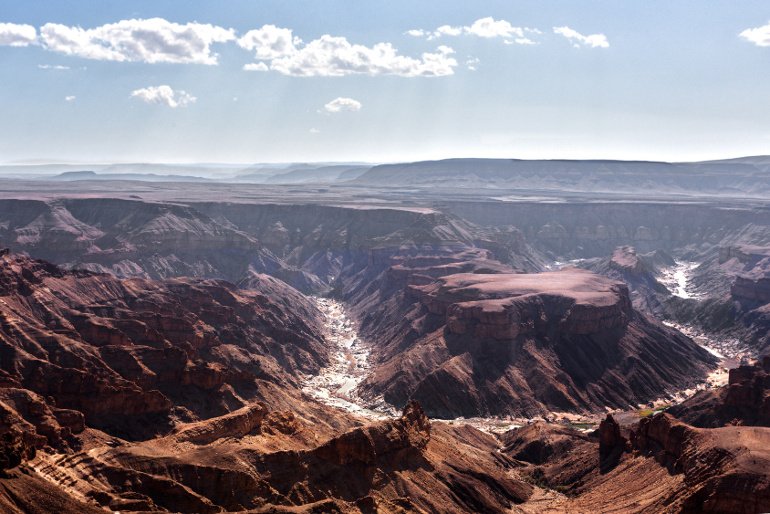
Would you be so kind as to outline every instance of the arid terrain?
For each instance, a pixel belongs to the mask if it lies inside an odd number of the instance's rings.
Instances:
[[[448,161],[381,166],[303,167],[255,183],[155,178],[69,176],[0,180],[0,511],[13,513],[182,512],[262,512],[717,513],[770,512],[770,178],[765,160],[681,164],[584,161]]]

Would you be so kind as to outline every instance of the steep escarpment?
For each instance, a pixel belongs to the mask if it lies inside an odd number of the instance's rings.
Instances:
[[[512,226],[521,231],[527,242],[536,249],[564,258],[581,258],[604,257],[612,254],[616,247],[628,245],[643,253],[661,250],[672,252],[683,249],[704,250],[718,245],[757,244],[770,241],[770,211],[765,207],[742,206],[738,207],[725,207],[705,205],[701,203],[597,201],[575,201],[543,202],[518,200],[493,202],[467,201],[452,202],[446,206],[446,211],[475,224],[486,227],[501,227]]]
[[[108,271],[122,277],[164,278],[182,276],[235,279],[246,270],[251,260],[267,260],[279,269],[282,264],[267,253],[262,252],[256,239],[244,233],[221,225],[188,207],[176,204],[151,203],[129,200],[105,199],[71,200],[62,199],[45,202],[28,200],[0,200],[0,242],[15,251],[24,251],[34,256],[63,265],[103,272]]]
[[[375,358],[380,362],[372,376],[362,384],[365,391],[397,405],[415,397],[432,416],[446,417],[505,414],[529,417],[550,411],[590,411],[608,406],[624,407],[651,399],[701,379],[716,360],[690,340],[634,311],[625,285],[579,269],[539,274],[513,274],[495,261],[442,262],[416,258],[411,260],[412,271],[397,263],[388,273],[402,276],[403,292],[375,305],[370,295],[360,303],[368,307],[360,311],[361,329],[377,342]]]
[[[223,279],[238,283],[256,274],[269,274],[305,291],[328,291],[340,276],[351,275],[365,265],[372,250],[395,252],[402,246],[451,242],[471,245],[477,234],[469,223],[428,208],[362,208],[304,205],[208,203],[183,204],[97,198],[84,199],[26,200],[0,200],[0,244],[67,267],[113,273],[117,276],[161,279],[185,276]]]
[[[234,227],[257,238],[266,250],[277,256],[290,267],[312,275],[322,283],[337,289],[349,290],[351,286],[348,282],[364,275],[372,278],[380,272],[390,256],[406,252],[415,252],[417,248],[449,245],[466,248],[472,246],[477,229],[464,221],[430,208],[382,208],[305,205],[206,203],[193,205],[196,209],[225,225]],[[270,274],[283,277],[269,270]]]
[[[121,280],[110,275],[79,271],[66,271],[47,263],[8,253],[0,257],[0,370],[3,386],[29,390],[51,400],[57,409],[82,412],[86,424],[123,437],[142,437],[165,430],[176,419],[189,420],[221,414],[238,408],[254,398],[268,401],[281,389],[298,389],[300,372],[314,372],[328,361],[320,332],[320,313],[306,298],[288,286],[272,280],[265,294],[257,289],[246,292],[220,281],[175,279],[157,283],[141,279]]]

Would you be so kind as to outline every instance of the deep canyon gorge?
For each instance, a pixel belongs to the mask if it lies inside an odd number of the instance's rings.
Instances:
[[[366,174],[348,184],[265,186],[126,181],[36,182],[6,179],[0,192],[0,372],[0,508],[8,512],[755,512],[770,509],[770,288],[770,208],[763,199],[702,193],[693,197],[604,193],[472,189],[456,184],[445,186],[360,184]]]

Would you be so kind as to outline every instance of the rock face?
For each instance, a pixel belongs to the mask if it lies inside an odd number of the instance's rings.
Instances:
[[[417,399],[431,416],[448,417],[505,414],[530,417],[550,411],[589,411],[609,406],[624,407],[660,396],[669,388],[681,387],[701,377],[715,362],[713,357],[680,334],[655,323],[633,310],[626,285],[582,270],[573,269],[532,275],[512,273],[493,261],[435,262],[414,257],[393,267],[392,271],[405,278],[391,282],[391,289],[402,283],[403,292],[384,298],[376,293],[357,302],[372,307],[361,311],[361,328],[374,342],[380,364],[363,386],[373,395],[383,394],[386,400],[399,406],[411,398]],[[457,268],[467,273],[452,274]]]
[[[82,428],[84,414],[85,424],[125,437],[140,437],[165,430],[173,418],[192,420],[222,414],[241,407],[252,399],[267,399],[271,388],[298,387],[298,372],[314,372],[328,361],[320,333],[319,314],[311,302],[286,285],[272,279],[268,294],[240,291],[225,282],[176,279],[156,283],[140,279],[120,280],[108,275],[80,271],[68,272],[44,262],[10,254],[0,257],[0,372],[5,388],[0,400],[12,405],[24,417],[49,418],[71,432]],[[54,447],[65,437],[51,422],[30,420]],[[50,412],[42,408],[33,393],[10,393],[18,389],[32,391],[49,400]]]
[[[579,270],[534,274],[456,274],[443,277],[438,281],[426,286],[414,286],[413,290],[430,313],[446,317],[449,334],[467,335],[480,339],[488,338],[502,340],[514,339],[521,335],[545,335],[549,330],[578,335],[588,335],[625,328],[633,315],[626,285],[607,281],[598,276]]]
[[[683,403],[668,410],[670,414],[692,425],[699,427],[718,427],[728,425],[761,426],[770,427],[770,355],[753,365],[745,365],[729,370],[728,385],[715,390],[707,390],[700,392]]]
[[[760,305],[770,303],[770,248],[744,245],[720,248],[719,261],[724,263],[734,259],[743,265],[743,270],[738,273],[731,288],[731,294],[734,298],[751,304]]]

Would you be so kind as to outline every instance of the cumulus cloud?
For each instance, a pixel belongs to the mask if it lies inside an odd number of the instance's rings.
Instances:
[[[37,38],[37,32],[34,26],[24,24],[4,23],[0,23],[0,46],[4,46],[23,47],[35,43]]]
[[[416,58],[402,55],[389,43],[379,43],[370,47],[363,45],[350,43],[345,37],[337,37],[329,35],[324,35],[300,47],[296,47],[293,53],[270,60],[270,69],[286,75],[297,76],[341,76],[357,74],[374,76],[383,75],[396,75],[406,77],[429,76],[444,76],[453,74],[458,62],[451,55],[455,51],[447,46],[439,46],[435,52],[427,52]]]
[[[432,31],[421,29],[413,29],[406,32],[406,34],[415,37],[423,37],[430,40],[445,36],[453,36],[468,35],[487,39],[498,38],[503,38],[507,44],[534,44],[534,42],[525,35],[530,34],[541,34],[541,30],[525,27],[518,27],[505,20],[496,20],[492,17],[485,17],[474,21],[471,25],[463,26],[457,26],[443,25]]]
[[[356,112],[362,108],[362,104],[358,101],[351,98],[339,97],[324,105],[325,112],[330,113],[337,113],[345,111]]]
[[[534,45],[538,44],[534,41],[526,37],[521,37],[523,38],[516,38],[512,41],[508,40],[505,41],[506,44],[510,44],[529,45]]]
[[[76,97],[77,96],[71,95],[73,96],[65,96],[65,98],[64,98],[66,102],[71,102],[75,101]]]
[[[243,66],[243,70],[246,71],[269,71],[269,67],[263,62],[260,62],[256,63],[249,63]]]
[[[465,64],[468,70],[472,71],[476,71],[478,65],[480,61],[478,58],[473,57],[466,60]]]
[[[162,104],[166,105],[171,108],[183,107],[196,102],[197,98],[182,90],[175,90],[167,85],[162,85],[158,86],[152,86],[135,90],[131,93],[131,97],[139,99],[147,103]]]
[[[471,26],[463,28],[465,33],[485,38],[495,38],[499,37],[506,38],[510,38],[514,36],[524,37],[524,28],[512,26],[507,20],[495,20],[491,17],[487,17],[475,21]]]
[[[749,28],[742,31],[738,36],[760,47],[766,47],[770,46],[770,23],[763,26],[754,28]]]
[[[236,41],[240,47],[253,52],[258,62],[245,65],[243,69],[247,71],[262,71],[273,70],[285,75],[298,76],[340,76],[356,74],[375,75],[424,76],[435,76],[450,75],[457,64],[456,60],[449,55],[454,51],[447,47],[440,47],[435,53],[425,53],[419,58],[399,55],[397,50],[389,43],[380,43],[370,47],[363,45],[350,43],[345,37],[337,37],[326,34],[306,44],[290,30],[272,25],[264,25],[263,27],[249,31]]]
[[[301,39],[294,37],[291,29],[281,28],[271,25],[264,25],[262,28],[249,31],[236,41],[241,48],[255,52],[255,58],[262,60],[269,60],[290,55],[296,52],[296,46],[301,44]]]
[[[40,28],[40,40],[46,49],[65,54],[89,59],[128,62],[217,64],[219,58],[211,49],[212,43],[222,43],[235,39],[234,30],[207,24],[193,23],[181,24],[170,22],[161,18],[124,20],[90,29],[86,29],[48,22]]]
[[[561,35],[568,39],[576,47],[586,46],[593,48],[606,48],[610,47],[607,37],[603,34],[584,35],[569,27],[564,26],[562,27],[554,27],[553,29],[554,33]]]
[[[460,36],[463,32],[463,27],[455,27],[448,25],[443,25],[438,27],[434,33],[436,37],[443,35],[450,36]]]
[[[405,34],[413,37],[423,37],[427,35],[429,33],[422,29],[412,29],[407,31],[406,30]]]

